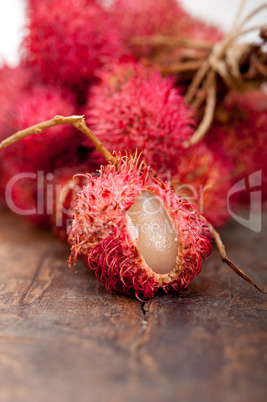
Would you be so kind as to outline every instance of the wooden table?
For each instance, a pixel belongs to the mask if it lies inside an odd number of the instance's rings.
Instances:
[[[160,296],[144,304],[126,296],[108,295],[105,290],[96,280],[93,273],[80,262],[77,267],[78,274],[73,274],[67,267],[68,248],[56,240],[51,234],[40,231],[22,219],[3,210],[0,214],[0,258],[1,262],[0,283],[0,402],[39,402],[48,401],[67,402],[98,401],[137,402],[142,401],[217,402],[264,402],[267,396],[267,297],[258,292],[221,263],[215,249],[211,258],[204,263],[202,273],[183,292]],[[258,234],[231,222],[222,232],[229,256],[234,262],[266,289],[267,285],[267,253],[266,249],[267,221],[266,216],[263,232]]]

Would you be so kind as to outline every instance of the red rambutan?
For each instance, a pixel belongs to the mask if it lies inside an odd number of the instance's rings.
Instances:
[[[86,176],[89,182],[78,194],[75,204],[75,214],[69,240],[71,247],[70,264],[74,264],[79,254],[87,257],[89,266],[95,270],[97,278],[105,285],[108,292],[123,292],[129,294],[133,294],[140,299],[146,300],[151,298],[162,288],[165,292],[184,288],[200,272],[202,260],[210,254],[211,248],[210,242],[211,236],[207,221],[198,212],[193,204],[182,198],[170,187],[152,177],[149,169],[144,162],[138,164],[138,157],[130,158],[126,156],[117,158],[117,164],[101,168],[99,177]]]
[[[152,50],[151,46],[145,45],[145,39],[143,45],[139,46],[135,43],[135,39],[140,37],[147,38],[159,35],[180,39],[183,38],[201,41],[206,41],[210,43],[215,43],[223,38],[223,34],[218,28],[191,16],[185,11],[177,0],[116,0],[111,7],[113,18],[115,23],[119,28],[121,32],[125,47],[138,57],[155,56],[160,56]],[[166,55],[166,49],[162,48],[158,48],[158,52]],[[174,51],[180,52],[180,47]],[[174,52],[172,47],[171,52]]]
[[[208,42],[212,44],[217,42],[223,39],[224,33],[217,27],[209,23],[203,21],[197,18],[192,17],[190,14],[185,13],[181,14],[176,22],[175,31],[175,37],[181,37],[189,39],[194,39],[198,41],[203,41]]]
[[[104,68],[99,72],[100,83],[92,87],[85,112],[87,122],[104,145],[111,151],[125,151],[134,153],[136,149],[143,152],[146,162],[155,170],[170,168],[177,165],[184,150],[182,143],[190,138],[193,133],[193,127],[195,123],[193,118],[194,112],[185,104],[184,99],[179,90],[173,86],[173,80],[169,78],[163,78],[158,71],[149,70],[137,63],[131,63],[115,63]]]
[[[49,184],[50,186],[49,191],[52,195],[46,199],[50,203],[50,212],[53,208],[53,215],[51,218],[53,233],[64,242],[66,242],[68,237],[71,222],[74,216],[73,203],[76,198],[76,194],[81,191],[83,187],[88,181],[85,174],[91,174],[93,177],[98,175],[97,171],[100,167],[101,163],[103,159],[98,151],[92,151],[84,162],[73,166],[67,166],[56,169],[53,173],[53,180]],[[51,199],[54,206],[51,209]]]
[[[14,112],[14,106],[20,98],[22,93],[29,88],[32,82],[31,79],[33,78],[29,71],[21,66],[13,68],[5,64],[0,68],[0,106],[1,104],[0,113],[0,142],[4,139],[10,134],[12,133],[12,129],[10,127],[10,121],[12,120]],[[5,188],[6,183],[3,170],[4,170],[4,153],[5,152],[1,151],[0,156],[0,198],[4,198]]]
[[[217,227],[226,223],[230,217],[227,205],[227,194],[233,183],[234,166],[226,157],[219,152],[215,152],[204,143],[200,143],[190,148],[185,153],[183,157],[177,166],[177,173],[171,176],[171,181],[178,194],[186,198],[196,205],[198,209],[208,220],[213,226]]]
[[[6,202],[22,211],[27,210],[33,210],[37,208],[38,199],[43,199],[43,181],[46,174],[53,171],[57,167],[77,163],[78,159],[78,148],[80,141],[80,137],[76,130],[71,126],[57,126],[49,128],[44,135],[35,134],[24,138],[10,147],[6,148],[1,151],[2,159],[2,183],[3,187],[8,186],[7,197]],[[54,88],[35,85],[21,92],[13,104],[9,104],[9,110],[7,111],[8,121],[8,126],[5,127],[5,137],[17,131],[31,126],[39,122],[51,119],[56,114],[60,113],[70,115],[74,113],[75,109],[72,97]],[[28,215],[35,223],[47,226],[47,217],[42,208],[37,212]],[[38,185],[38,180],[42,181]]]
[[[220,111],[217,115],[218,119],[212,126],[208,139],[213,145],[224,150],[224,151],[237,167],[238,174],[236,181],[246,178],[253,173],[260,172],[262,185],[261,186],[263,200],[267,201],[267,166],[266,162],[267,158],[267,93],[262,89],[255,91],[241,94],[235,93],[229,93],[225,99]],[[240,192],[240,202],[248,203],[250,198],[249,195],[250,189]]]
[[[11,67],[6,64],[0,67],[0,106],[1,104],[0,113],[0,140],[3,140],[10,131],[9,129],[11,114],[14,113],[13,110],[14,105],[18,100],[24,91],[27,91],[32,85],[35,79],[34,73],[30,70],[21,66],[15,67]]]
[[[172,33],[172,30],[178,18],[185,13],[176,0],[115,0],[111,7],[114,21],[121,31],[125,45],[131,48],[132,44],[131,42],[134,37],[143,36],[151,36],[159,33],[167,35]]]
[[[121,54],[122,48],[118,31],[111,21],[108,12],[99,4],[92,1],[84,0],[57,0],[59,1],[47,2],[41,1],[30,6],[29,9],[28,33],[23,42],[24,55],[24,59],[27,64],[37,68],[46,82],[63,84],[69,87],[82,90],[93,78],[95,69],[98,68],[110,58],[117,57]]]

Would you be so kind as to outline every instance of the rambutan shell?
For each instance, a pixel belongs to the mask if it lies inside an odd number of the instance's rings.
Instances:
[[[172,78],[162,78],[160,73],[154,70],[147,69],[138,63],[132,62],[130,63],[114,63],[100,70],[98,74],[100,82],[92,87],[88,97],[88,101],[85,112],[87,122],[104,145],[112,152],[113,150],[124,153],[125,151],[134,153],[136,149],[142,152],[148,164],[155,170],[164,169],[172,169],[173,165],[178,164],[180,159],[184,152],[183,142],[189,139],[193,135],[194,113],[185,102],[180,90],[174,87]]]
[[[52,184],[53,188],[53,215],[51,218],[51,223],[53,232],[61,241],[66,242],[68,238],[71,220],[74,218],[74,213],[73,204],[76,199],[77,193],[81,191],[83,187],[87,182],[86,174],[91,174],[93,178],[98,175],[98,171],[103,160],[101,156],[97,151],[91,152],[83,163],[79,163],[72,166],[64,166],[57,169],[53,173],[53,180]]]
[[[59,83],[78,91],[83,91],[94,76],[95,69],[101,66],[113,57],[117,58],[123,52],[119,32],[110,19],[109,12],[98,3],[86,0],[60,0],[51,2],[40,2],[29,5],[27,33],[22,45],[24,62],[28,65],[37,68],[44,81],[50,83]]]
[[[160,176],[169,180],[180,195],[188,199],[195,204],[198,209],[208,220],[213,226],[218,227],[223,225],[231,218],[228,210],[227,197],[229,191],[234,181],[235,169],[234,163],[222,153],[214,150],[206,145],[205,142],[201,142],[186,151],[177,166],[177,170],[175,174],[171,174],[168,172],[160,172]]]
[[[40,190],[37,183],[38,177],[38,172],[45,177],[45,175],[51,172],[57,167],[72,164],[78,161],[78,148],[81,141],[79,133],[70,125],[52,127],[40,134],[33,134],[24,138],[1,151],[2,162],[1,171],[1,175],[2,191],[4,192],[5,187],[20,174],[26,176],[22,177],[13,184],[10,197],[18,209],[25,210],[36,209],[38,200]],[[75,110],[75,106],[72,96],[63,91],[48,86],[44,86],[37,84],[25,89],[19,93],[13,104],[9,104],[9,108],[7,112],[8,118],[8,124],[5,128],[5,135],[6,137],[20,130],[50,119],[57,114],[70,115],[74,114]],[[35,222],[43,226],[47,226],[47,217],[45,213],[38,213],[27,216]],[[31,173],[31,178],[27,177]]]
[[[176,49],[160,47],[156,48],[148,45],[137,45],[133,39],[143,37],[144,38],[158,35],[170,37],[179,39],[184,38],[199,41],[205,41],[209,43],[215,43],[222,39],[224,35],[219,28],[192,16],[184,10],[180,2],[173,0],[115,0],[111,8],[111,10],[115,24],[120,28],[125,47],[129,49],[135,56],[141,59],[144,58],[161,59],[166,62],[169,60],[170,54],[168,53],[173,53],[173,60],[175,53],[179,58],[182,48],[178,45]]]
[[[223,151],[236,166],[235,182],[245,179],[247,180],[251,174],[259,172],[261,176],[261,189],[263,202],[267,200],[267,166],[266,162],[267,158],[267,93],[263,88],[258,90],[240,94],[232,92],[228,94],[217,113],[217,117],[210,130],[207,140],[213,147]],[[245,190],[235,195],[237,198],[237,202],[246,204],[250,202],[250,186]]]

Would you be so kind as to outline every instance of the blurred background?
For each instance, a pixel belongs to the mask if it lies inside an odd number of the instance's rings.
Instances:
[[[8,2],[4,1],[0,1],[0,64],[4,61],[13,66],[18,63],[19,47],[24,28],[26,18],[25,11],[26,0],[9,0]],[[189,12],[196,16],[216,24],[226,30],[230,28],[240,3],[240,0],[184,0],[180,1]],[[244,16],[252,9],[264,3],[264,0],[247,0],[244,12]],[[267,22],[267,8],[252,20],[256,24]],[[256,38],[257,34],[255,32],[245,35],[242,40],[248,40],[250,41]]]

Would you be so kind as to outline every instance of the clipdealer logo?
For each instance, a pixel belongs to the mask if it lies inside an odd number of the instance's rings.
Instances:
[[[53,214],[53,200],[56,194],[56,199],[62,203],[62,209],[57,208],[56,225],[61,226],[63,222],[61,214],[69,212],[63,208],[63,203],[64,197],[67,191],[72,190],[78,192],[81,188],[71,181],[67,186],[62,186],[57,184],[53,187],[52,182],[54,177],[52,173],[45,174],[41,170],[36,173],[26,172],[17,174],[11,178],[7,185],[5,195],[6,203],[10,210],[20,215],[49,214]],[[226,196],[228,213],[235,221],[253,231],[259,233],[262,228],[262,192],[261,188],[262,184],[262,171],[260,170],[249,175],[247,179],[243,178],[231,187]],[[17,182],[25,179],[32,180],[36,182],[37,203],[35,208],[22,209],[17,206],[13,198],[13,189]],[[231,209],[231,204],[230,199],[233,195],[244,191],[249,192],[250,199],[249,206],[249,216],[247,219],[241,216],[235,211]],[[187,184],[185,189],[192,195],[185,198],[194,203],[198,202],[198,208],[205,216],[204,203],[204,193],[210,186],[197,188]]]
[[[243,178],[233,186],[229,191],[227,197],[227,205],[228,211],[231,217],[236,221],[243,226],[248,228],[253,231],[259,233],[262,228],[262,218],[261,214],[262,210],[262,193],[261,189],[262,183],[262,174],[261,170],[253,173],[248,176],[248,185],[246,185],[246,180]],[[240,216],[231,210],[230,205],[230,197],[235,194],[242,192],[243,191],[249,191],[250,198],[249,211],[249,219]]]

